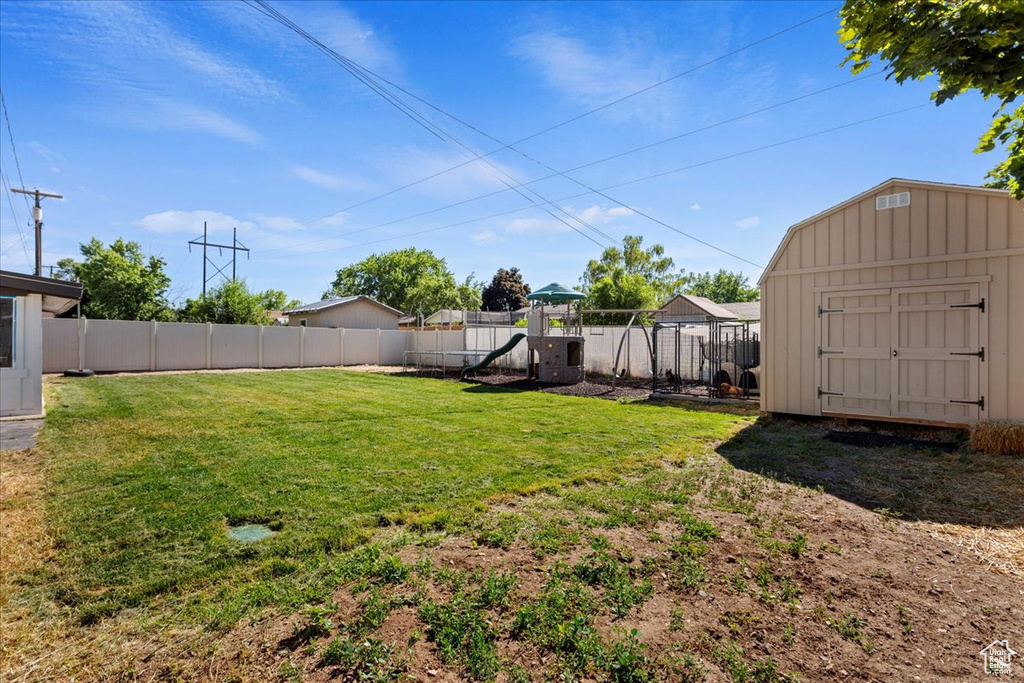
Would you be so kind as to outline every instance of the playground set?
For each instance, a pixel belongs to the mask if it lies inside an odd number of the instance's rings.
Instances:
[[[510,353],[525,340],[527,348],[527,378],[541,383],[570,385],[586,381],[584,314],[630,314],[615,353],[612,375],[612,387],[626,372],[620,359],[631,329],[637,326],[642,331],[650,361],[652,394],[698,396],[710,398],[752,398],[758,394],[760,377],[760,324],[756,321],[723,320],[713,316],[703,316],[674,321],[659,320],[660,311],[582,310],[581,303],[586,295],[558,283],[552,283],[526,296],[531,303],[525,333],[516,333],[505,343],[497,348],[482,350],[430,350],[406,352],[406,366],[410,357],[421,358],[433,357],[435,367],[445,373],[449,367],[461,367],[461,381],[491,366],[501,367],[503,361],[511,368]]]

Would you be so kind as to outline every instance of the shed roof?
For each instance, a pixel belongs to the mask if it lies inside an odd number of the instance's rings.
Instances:
[[[750,302],[744,302],[722,303],[718,305],[734,314],[737,319],[744,320],[759,320],[761,315],[760,305],[760,301],[752,301]]]
[[[891,178],[853,197],[820,212],[789,227],[785,235],[759,279],[757,284],[762,284],[775,267],[778,261],[796,232],[819,221],[826,216],[842,210],[884,190],[890,186],[897,185],[914,188],[946,190],[1000,196],[1009,196],[1007,190],[968,185],[896,178]]]
[[[679,300],[685,301],[701,311],[708,317],[723,320],[736,320],[739,316],[727,308],[724,304],[720,305],[704,297],[682,294],[678,294],[663,305],[659,310],[665,312],[659,315],[664,315],[672,304]]]
[[[402,312],[378,301],[366,295],[356,295],[344,297],[329,299],[303,305],[299,307],[283,311],[285,315],[320,312],[339,306],[349,305],[358,301],[364,301],[373,304],[390,312],[399,317],[404,315]]]
[[[80,283],[0,270],[0,294],[19,296],[23,296],[27,294],[41,294],[43,299],[42,310],[58,315],[67,310],[82,298],[83,285]]]

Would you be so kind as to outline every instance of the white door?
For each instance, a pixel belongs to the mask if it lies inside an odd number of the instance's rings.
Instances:
[[[980,394],[980,376],[984,361],[984,352],[980,344],[981,301],[977,284],[896,289],[892,290],[893,324],[893,355],[891,415],[924,420],[964,423],[977,421],[984,403]]]
[[[821,293],[819,301],[820,333],[819,397],[821,413],[910,418],[916,420],[966,424],[984,415],[984,398],[981,394],[981,379],[984,368],[984,351],[980,342],[981,318],[984,310],[978,284],[875,289]]]
[[[820,357],[820,409],[824,413],[860,414],[882,416],[890,415],[891,393],[890,379],[891,351],[891,289],[881,289],[822,293],[820,298],[821,344],[818,350]]]

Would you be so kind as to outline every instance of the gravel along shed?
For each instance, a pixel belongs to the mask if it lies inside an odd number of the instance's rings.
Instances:
[[[907,422],[961,425],[996,419],[1024,420],[1024,205],[1002,190],[897,179],[890,180],[789,228],[760,280],[762,313],[762,410],[775,413],[864,417]]]

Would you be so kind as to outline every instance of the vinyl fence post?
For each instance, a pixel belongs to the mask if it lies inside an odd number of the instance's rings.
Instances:
[[[304,367],[304,348],[306,328],[305,326],[300,326],[299,351],[299,367],[302,368]]]
[[[82,371],[85,367],[86,353],[86,339],[87,335],[88,319],[83,316],[79,318],[78,333],[78,359],[79,357],[78,369]]]
[[[376,334],[377,346],[377,351],[376,364],[380,367],[381,361],[381,329],[377,328]]]
[[[156,343],[158,324],[157,320],[152,320],[150,328],[150,354],[149,371],[155,371],[156,367]]]
[[[345,338],[346,332],[345,328],[340,328],[339,349],[339,365],[344,367],[345,363]]]
[[[211,367],[212,361],[212,338],[213,324],[209,322],[206,323],[205,348],[205,361],[204,366],[208,371]]]
[[[263,326],[258,324],[257,329],[257,369],[263,369]]]

